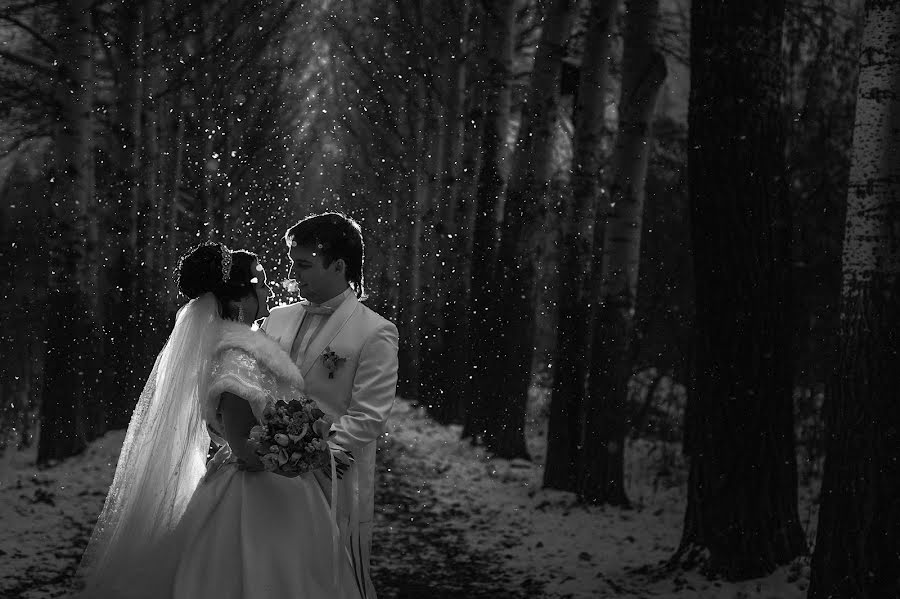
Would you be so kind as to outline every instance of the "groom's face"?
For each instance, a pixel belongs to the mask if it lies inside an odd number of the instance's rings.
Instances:
[[[320,303],[328,300],[342,292],[347,285],[343,270],[343,260],[337,259],[326,267],[320,251],[313,247],[292,246],[289,253],[291,264],[289,277],[297,281],[300,295],[313,302]]]

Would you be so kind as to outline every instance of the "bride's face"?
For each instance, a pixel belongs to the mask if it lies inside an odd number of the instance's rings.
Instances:
[[[266,273],[263,267],[257,262],[251,266],[251,282],[256,296],[249,295],[241,300],[240,304],[243,308],[244,320],[245,324],[252,324],[255,320],[269,316],[268,300],[272,294],[271,290],[267,283]]]

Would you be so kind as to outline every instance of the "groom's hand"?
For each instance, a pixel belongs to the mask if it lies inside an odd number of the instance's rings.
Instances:
[[[349,467],[349,465],[337,463],[335,469],[338,479],[342,479],[343,475]],[[330,466],[322,469],[326,477],[331,481],[331,470]]]
[[[338,479],[342,479],[343,476],[352,464],[354,459],[352,453],[346,450],[334,451],[335,457],[335,469]],[[329,480],[331,480],[331,468],[330,465],[322,469]]]

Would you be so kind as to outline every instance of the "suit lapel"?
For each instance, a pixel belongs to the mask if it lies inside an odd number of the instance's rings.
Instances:
[[[319,358],[324,348],[328,346],[340,332],[358,308],[359,303],[355,295],[350,295],[328,319],[323,328],[310,344],[304,354],[304,360],[301,366],[301,372],[305,376]],[[294,328],[295,335],[298,329]]]

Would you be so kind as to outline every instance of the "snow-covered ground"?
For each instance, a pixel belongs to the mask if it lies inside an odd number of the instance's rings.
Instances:
[[[9,454],[0,459],[0,564],[0,596],[4,599],[32,599],[61,596],[66,581],[73,573],[102,505],[113,474],[125,431],[113,431],[93,443],[86,452],[50,468],[38,470],[34,466],[36,450]]]
[[[532,463],[496,459],[459,440],[460,428],[435,426],[423,412],[404,402],[398,405],[392,433],[418,457],[432,465],[428,470],[440,474],[433,480],[438,500],[461,513],[457,525],[471,546],[494,556],[511,576],[510,589],[541,582],[541,596],[550,598],[655,597],[678,599],[799,599],[805,596],[809,577],[808,558],[801,558],[765,578],[738,583],[711,581],[694,572],[666,572],[658,566],[672,555],[679,542],[686,498],[686,467],[674,446],[638,440],[628,445],[626,472],[628,494],[635,507],[629,510],[579,504],[572,493],[541,489],[541,458]],[[816,488],[803,487],[800,494],[800,514],[809,531],[817,521]],[[531,455],[543,455],[543,440],[538,425],[533,424],[529,440]]]
[[[409,478],[411,492],[428,496],[429,513],[447,538],[451,537],[479,559],[487,558],[502,575],[493,574],[494,597],[596,598],[603,597],[642,598],[649,597],[723,599],[801,599],[808,582],[808,558],[802,558],[762,579],[740,583],[710,582],[695,572],[667,572],[657,566],[677,548],[685,505],[686,471],[675,446],[636,440],[627,447],[627,486],[634,507],[628,510],[580,505],[572,494],[541,489],[542,460],[514,462],[493,458],[459,439],[460,428],[439,426],[426,417],[424,410],[407,401],[398,401],[383,446],[393,465]],[[0,464],[0,598],[34,599],[61,596],[78,560],[109,485],[124,432],[116,430],[95,442],[85,454],[44,470],[35,469],[33,451],[7,454]],[[376,545],[411,526],[410,516],[383,505],[376,520]],[[816,522],[815,488],[802,487],[799,512],[810,530]],[[415,556],[396,557],[381,554],[374,557],[375,572],[385,575],[400,559],[415,569]],[[529,440],[532,456],[544,453],[540,422],[533,420]],[[396,593],[392,596],[437,598],[444,594],[423,591],[421,595]],[[397,544],[382,542],[383,551],[393,551]],[[392,597],[388,585],[381,598]]]

